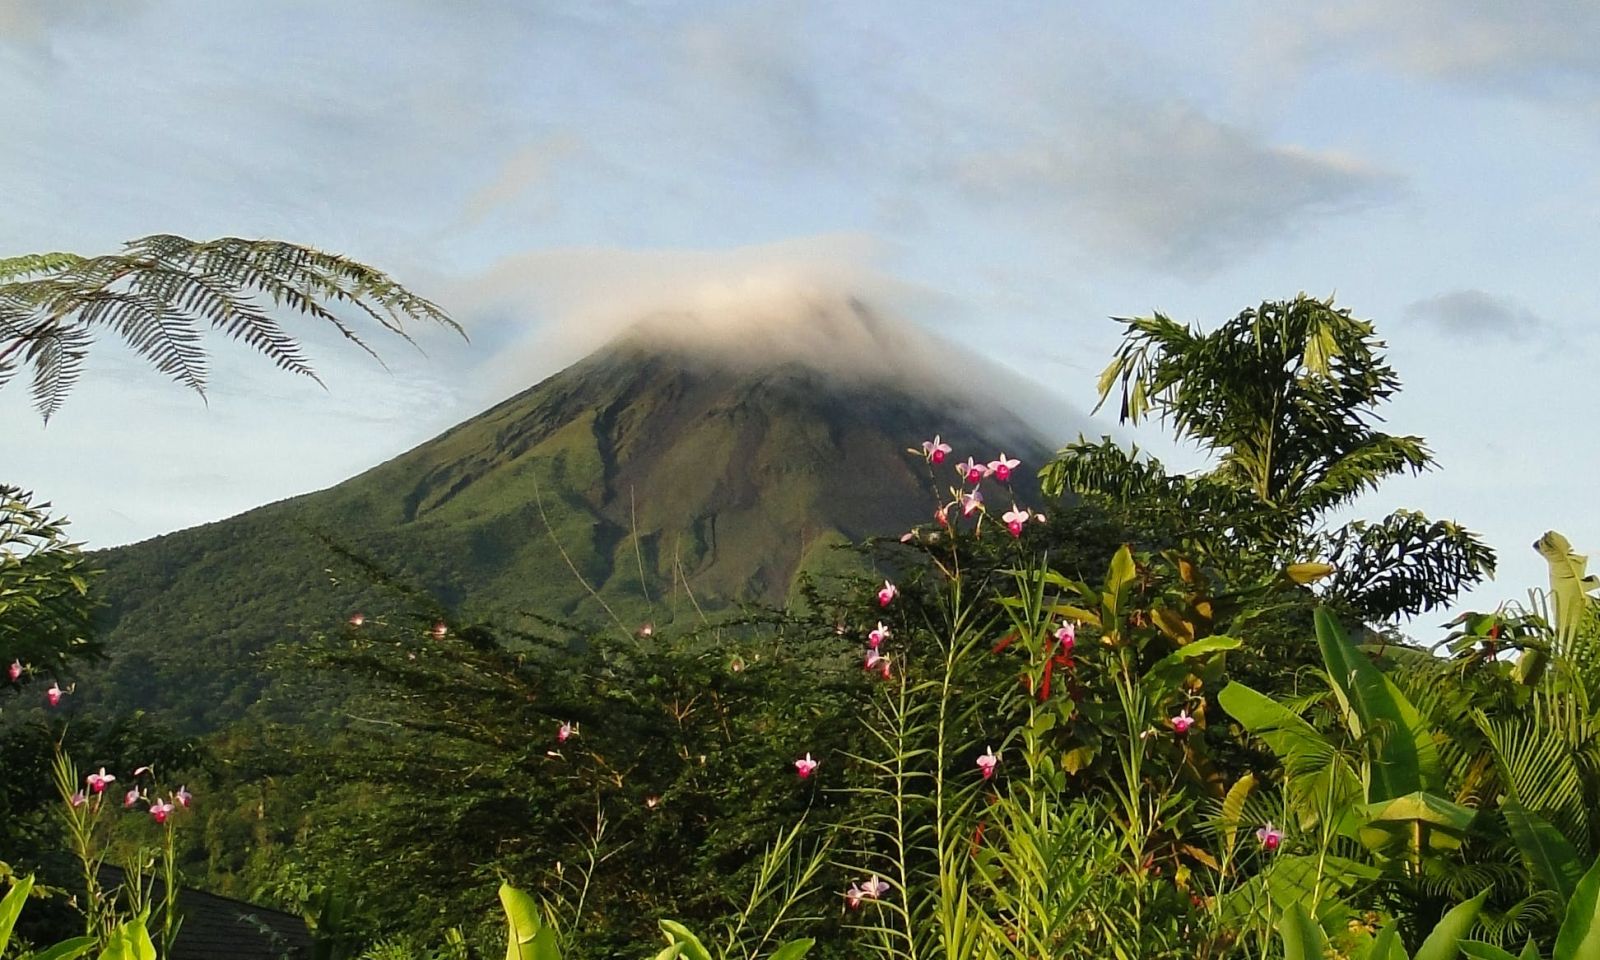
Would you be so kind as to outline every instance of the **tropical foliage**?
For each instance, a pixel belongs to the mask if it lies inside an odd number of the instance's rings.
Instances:
[[[1216,456],[1210,471],[1183,477],[1108,442],[1071,444],[1043,472],[1053,500],[1037,503],[1012,475],[1038,466],[932,439],[908,448],[932,495],[933,519],[862,551],[883,577],[813,577],[789,611],[745,610],[694,626],[574,633],[555,620],[489,618],[356,550],[339,547],[326,575],[362,585],[360,612],[327,609],[305,634],[262,659],[258,702],[195,753],[172,748],[150,773],[100,761],[115,739],[60,736],[60,718],[94,696],[87,679],[64,706],[43,700],[18,711],[59,750],[53,796],[17,795],[29,845],[62,844],[85,869],[50,881],[77,885],[83,949],[167,956],[183,930],[171,904],[96,888],[95,857],[128,856],[133,877],[180,876],[305,911],[327,957],[479,957],[503,929],[510,960],[628,956],[674,959],[1160,957],[1175,960],[1589,959],[1600,949],[1600,614],[1585,558],[1553,531],[1535,545],[1551,566],[1550,590],[1521,605],[1459,615],[1436,643],[1408,641],[1395,622],[1449,601],[1492,569],[1492,554],[1462,527],[1407,512],[1328,528],[1327,518],[1392,476],[1431,464],[1422,440],[1376,430],[1377,412],[1399,387],[1368,322],[1304,296],[1252,309],[1207,335],[1158,317],[1134,320],[1099,389],[1131,420],[1154,416]],[[134,792],[118,818],[103,791],[117,777]],[[52,870],[48,857],[24,850],[28,869]],[[13,920],[32,881],[15,883]],[[42,544],[60,539],[41,513]]]

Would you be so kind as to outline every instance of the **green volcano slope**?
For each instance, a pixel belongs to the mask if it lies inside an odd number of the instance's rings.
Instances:
[[[115,708],[181,707],[174,719],[193,729],[210,729],[245,710],[264,686],[255,654],[272,643],[330,628],[359,610],[393,608],[331,551],[324,537],[366,556],[461,616],[533,623],[528,615],[599,629],[668,622],[744,603],[783,604],[804,572],[825,572],[861,561],[834,547],[929,520],[935,500],[927,466],[905,450],[938,431],[962,455],[992,458],[1001,448],[1023,460],[1018,495],[1037,500],[1032,477],[1047,449],[1018,419],[994,413],[979,416],[959,403],[823,374],[798,364],[736,369],[685,351],[656,349],[639,340],[623,340],[384,464],[329,489],[272,504],[232,518],[104,552],[105,637],[112,656],[104,699]],[[942,492],[956,477],[948,464],[935,474]]]

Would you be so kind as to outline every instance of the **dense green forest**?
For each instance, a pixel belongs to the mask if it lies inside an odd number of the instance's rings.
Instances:
[[[6,494],[12,532],[36,546],[4,570],[24,593],[66,584],[38,622],[66,624],[58,640],[31,647],[0,633],[0,654],[21,650],[5,710],[4,848],[11,864],[67,889],[85,857],[150,858],[195,883],[305,912],[329,957],[497,956],[508,922],[495,893],[504,880],[533,897],[511,911],[510,957],[928,957],[1303,958],[1596,957],[1600,938],[1600,625],[1583,556],[1555,532],[1538,539],[1552,578],[1537,604],[1457,617],[1442,636],[1415,626],[1493,571],[1494,554],[1462,525],[1408,511],[1336,525],[1331,518],[1388,479],[1433,465],[1423,440],[1377,428],[1400,383],[1371,324],[1328,302],[1302,297],[1255,306],[1205,332],[1158,316],[1133,319],[1098,387],[1124,420],[1154,418],[1211,454],[1210,469],[1184,475],[1111,440],[1073,442],[1046,460],[1012,459],[924,410],[886,411],[882,471],[803,475],[796,489],[860,486],[895,505],[885,538],[839,521],[828,564],[812,565],[798,542],[771,595],[722,591],[723,609],[650,618],[677,565],[640,546],[628,607],[629,533],[659,528],[620,520],[622,482],[565,491],[579,461],[598,449],[601,477],[620,477],[616,431],[519,436],[494,418],[556,396],[538,389],[435,443],[472,448],[431,474],[395,460],[327,501],[380,520],[489,477],[439,537],[422,560],[342,514],[276,564],[240,568],[237,543],[275,545],[290,504],[144,545],[135,563],[95,580],[46,512],[17,490]],[[540,566],[492,580],[500,555],[473,544],[527,505],[493,479],[501,451],[553,501],[612,523],[551,523]],[[123,660],[106,635],[122,691],[100,709],[81,618],[102,582],[116,583],[118,630],[138,618],[146,650],[172,615],[173,650]],[[102,766],[129,781],[135,764],[154,764],[165,798],[181,782],[193,798],[156,818],[149,798],[130,816],[74,790]],[[607,586],[585,601],[543,611],[558,545],[589,544],[564,577],[589,573]],[[76,932],[58,897],[29,908],[31,942]],[[272,608],[256,592],[295,576],[326,585]],[[80,901],[107,931],[125,902]],[[787,439],[749,464],[783,473],[776,451],[807,452]],[[216,584],[212,606],[194,606],[192,585]]]

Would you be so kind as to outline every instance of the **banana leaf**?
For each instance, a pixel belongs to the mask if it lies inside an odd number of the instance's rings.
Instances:
[[[1327,608],[1318,608],[1315,615],[1317,636],[1325,663],[1353,736],[1371,740],[1369,759],[1370,769],[1367,799],[1371,804],[1425,791],[1444,793],[1444,776],[1432,734],[1416,709],[1384,674],[1347,638]]]

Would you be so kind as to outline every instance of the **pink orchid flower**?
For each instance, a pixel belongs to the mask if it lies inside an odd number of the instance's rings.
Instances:
[[[165,824],[169,816],[175,808],[171,802],[158,799],[150,804],[149,811],[153,818],[157,824]]]
[[[562,722],[559,727],[557,735],[558,743],[564,743],[573,735],[574,728],[571,722]]]
[[[46,692],[46,697],[49,705],[52,707],[58,706],[65,693],[60,687],[58,683],[53,683],[51,687]]]
[[[982,492],[976,489],[961,495],[960,500],[961,511],[964,517],[969,516],[974,512],[982,507],[983,497]]]
[[[976,763],[981,772],[983,779],[987,780],[992,778],[995,768],[999,761],[999,757],[993,752],[992,747],[988,747],[986,754],[977,758]]]
[[[1275,853],[1280,848],[1284,835],[1281,830],[1276,828],[1269,820],[1265,825],[1256,831],[1256,835],[1263,848],[1270,853]]]
[[[77,790],[68,801],[73,808],[81,808],[88,802],[87,797],[83,790]]]
[[[431,630],[431,635],[434,640],[443,640],[447,634],[448,630],[447,625],[442,621],[436,621]]]
[[[1075,646],[1076,624],[1063,620],[1061,625],[1053,634],[1060,645],[1062,653],[1071,653]]]
[[[931,441],[923,441],[922,446],[925,457],[934,464],[943,464],[947,454],[953,449],[947,444],[943,443],[940,436],[936,435]]]
[[[881,645],[883,641],[891,636],[891,631],[881,621],[877,623],[877,627],[868,634],[868,643],[871,648],[875,650]]]
[[[117,779],[115,775],[109,774],[103,766],[97,773],[93,773],[86,776],[86,782],[91,791],[96,794],[102,793],[107,785]]]
[[[863,892],[859,884],[852,884],[850,888],[844,894],[848,909],[857,911],[860,907],[863,899]]]
[[[1021,462],[1015,459],[1008,459],[1005,453],[1001,452],[998,459],[989,463],[988,468],[995,478],[1002,483],[1009,482],[1011,473]]]
[[[1194,718],[1189,715],[1185,708],[1178,714],[1170,718],[1170,723],[1175,733],[1179,735],[1184,735],[1194,724]]]
[[[891,582],[886,580],[882,588],[878,591],[877,596],[880,607],[886,607],[897,597],[899,592],[897,587]]]
[[[987,465],[977,462],[971,456],[964,462],[956,465],[956,470],[966,483],[976,484],[989,475],[990,469]]]
[[[190,807],[193,800],[193,796],[186,788],[186,786],[181,786],[174,796],[174,798],[179,806],[186,809]]]
[[[138,767],[134,770],[132,776],[137,777],[153,771],[153,766],[148,765]]]
[[[10,665],[8,671],[9,679],[13,682],[18,682],[23,672],[23,667],[19,660],[14,660]]]
[[[134,787],[125,793],[123,804],[124,808],[130,808],[142,799],[142,795],[138,787]]]
[[[1028,510],[1018,509],[1014,503],[1012,509],[1002,515],[1002,519],[1013,537],[1020,537],[1023,525],[1031,518],[1031,514]]]
[[[860,888],[863,899],[879,899],[890,890],[889,882],[880,879],[877,875],[873,875],[869,880],[862,884]]]
[[[879,661],[879,670],[881,675],[884,680],[888,680],[892,678],[891,663],[890,657],[881,657]]]
[[[802,780],[808,779],[819,765],[819,761],[813,759],[809,752],[802,758],[794,761],[794,765],[796,769],[798,777]]]
[[[884,659],[876,648],[870,648],[865,656],[864,669],[870,671],[876,669],[881,661]]]

